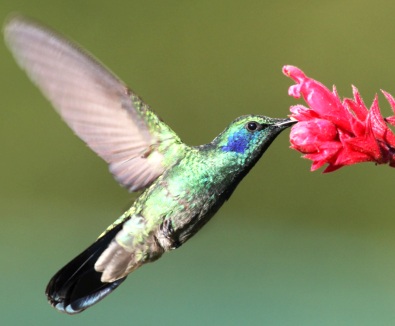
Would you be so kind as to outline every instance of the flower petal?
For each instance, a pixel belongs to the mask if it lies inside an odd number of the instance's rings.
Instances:
[[[291,130],[290,138],[292,147],[303,153],[310,153],[319,152],[324,143],[332,141],[337,138],[337,131],[335,126],[330,121],[319,119],[313,119],[309,121],[300,122],[293,126]]]
[[[283,66],[283,73],[297,82],[299,84],[289,87],[289,94],[294,97],[298,98],[302,95],[309,107],[320,115],[321,117],[331,121],[340,127],[346,129],[350,129],[350,123],[349,121],[352,116],[348,110],[343,107],[338,97],[335,88],[333,93],[322,84],[317,81],[306,76],[299,68],[292,66]]]
[[[311,168],[312,172],[325,164],[329,164],[324,172],[332,172],[346,165],[350,165],[362,162],[374,161],[378,164],[386,163],[395,168],[395,136],[387,124],[395,125],[395,115],[384,119],[379,109],[377,94],[369,110],[365,105],[356,87],[353,86],[353,99],[345,98],[342,103],[334,86],[332,92],[322,84],[308,77],[298,68],[291,66],[283,66],[283,72],[294,80],[297,84],[290,87],[289,94],[297,98],[302,95],[309,107],[298,105],[291,107],[291,116],[300,122],[293,126],[290,136],[291,147],[306,155],[302,156],[313,161]],[[395,114],[395,100],[389,93],[382,91],[392,109]]]
[[[317,118],[320,116],[314,111],[302,105],[296,105],[290,107],[290,110],[292,114],[291,117],[292,117],[299,121],[303,121],[312,119]]]

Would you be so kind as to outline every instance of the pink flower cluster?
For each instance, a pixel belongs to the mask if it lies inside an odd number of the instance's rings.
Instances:
[[[332,92],[322,84],[315,80],[308,77],[299,68],[292,66],[283,66],[283,73],[297,83],[289,88],[289,95],[296,98],[303,97],[309,108],[302,105],[291,106],[291,116],[299,122],[292,127],[290,136],[291,148],[295,149],[304,154],[304,157],[313,161],[311,169],[313,171],[328,163],[324,172],[332,172],[344,166],[362,162],[374,162],[378,164],[384,164],[388,163],[391,167],[395,167],[395,136],[386,123],[395,126],[395,115],[384,119],[379,110],[377,94],[369,110],[365,105],[357,89],[353,87],[354,99],[345,98],[341,101],[334,86]],[[395,100],[389,93],[382,91],[387,100],[395,113]]]

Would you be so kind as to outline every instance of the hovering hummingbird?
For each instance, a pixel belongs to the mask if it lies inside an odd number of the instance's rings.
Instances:
[[[238,184],[260,158],[279,133],[296,122],[289,119],[276,119],[258,115],[245,115],[236,119],[210,143],[192,147],[184,144],[173,130],[168,126],[136,95],[121,81],[100,63],[77,45],[36,22],[20,16],[15,16],[6,22],[4,30],[6,43],[20,66],[48,99],[72,130],[95,152],[108,163],[109,169],[119,183],[130,191],[143,191],[129,209],[103,232],[94,243],[55,274],[46,288],[46,294],[51,305],[60,311],[70,314],[79,313],[105,297],[121,284],[131,272],[146,263],[155,261],[165,252],[179,247],[196,233],[218,210],[231,195]]]

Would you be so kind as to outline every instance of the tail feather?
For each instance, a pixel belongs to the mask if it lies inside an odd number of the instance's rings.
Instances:
[[[127,278],[125,277],[109,283],[104,283],[100,281],[102,273],[96,271],[94,267],[97,260],[114,238],[117,233],[122,229],[123,222],[109,231],[95,242],[83,252],[71,261],[54,275],[47,286],[46,293],[49,303],[60,311],[70,314],[75,314],[81,312],[102,299],[110,293],[122,283]]]

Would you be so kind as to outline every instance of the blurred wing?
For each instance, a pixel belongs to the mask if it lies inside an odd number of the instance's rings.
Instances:
[[[51,30],[25,18],[17,16],[8,21],[4,29],[6,43],[19,64],[48,99],[72,130],[94,151],[107,162],[116,180],[131,191],[141,189],[148,185],[164,171],[162,161],[165,148],[180,141],[173,131],[166,125],[135,95],[114,75],[95,59],[80,48]]]

